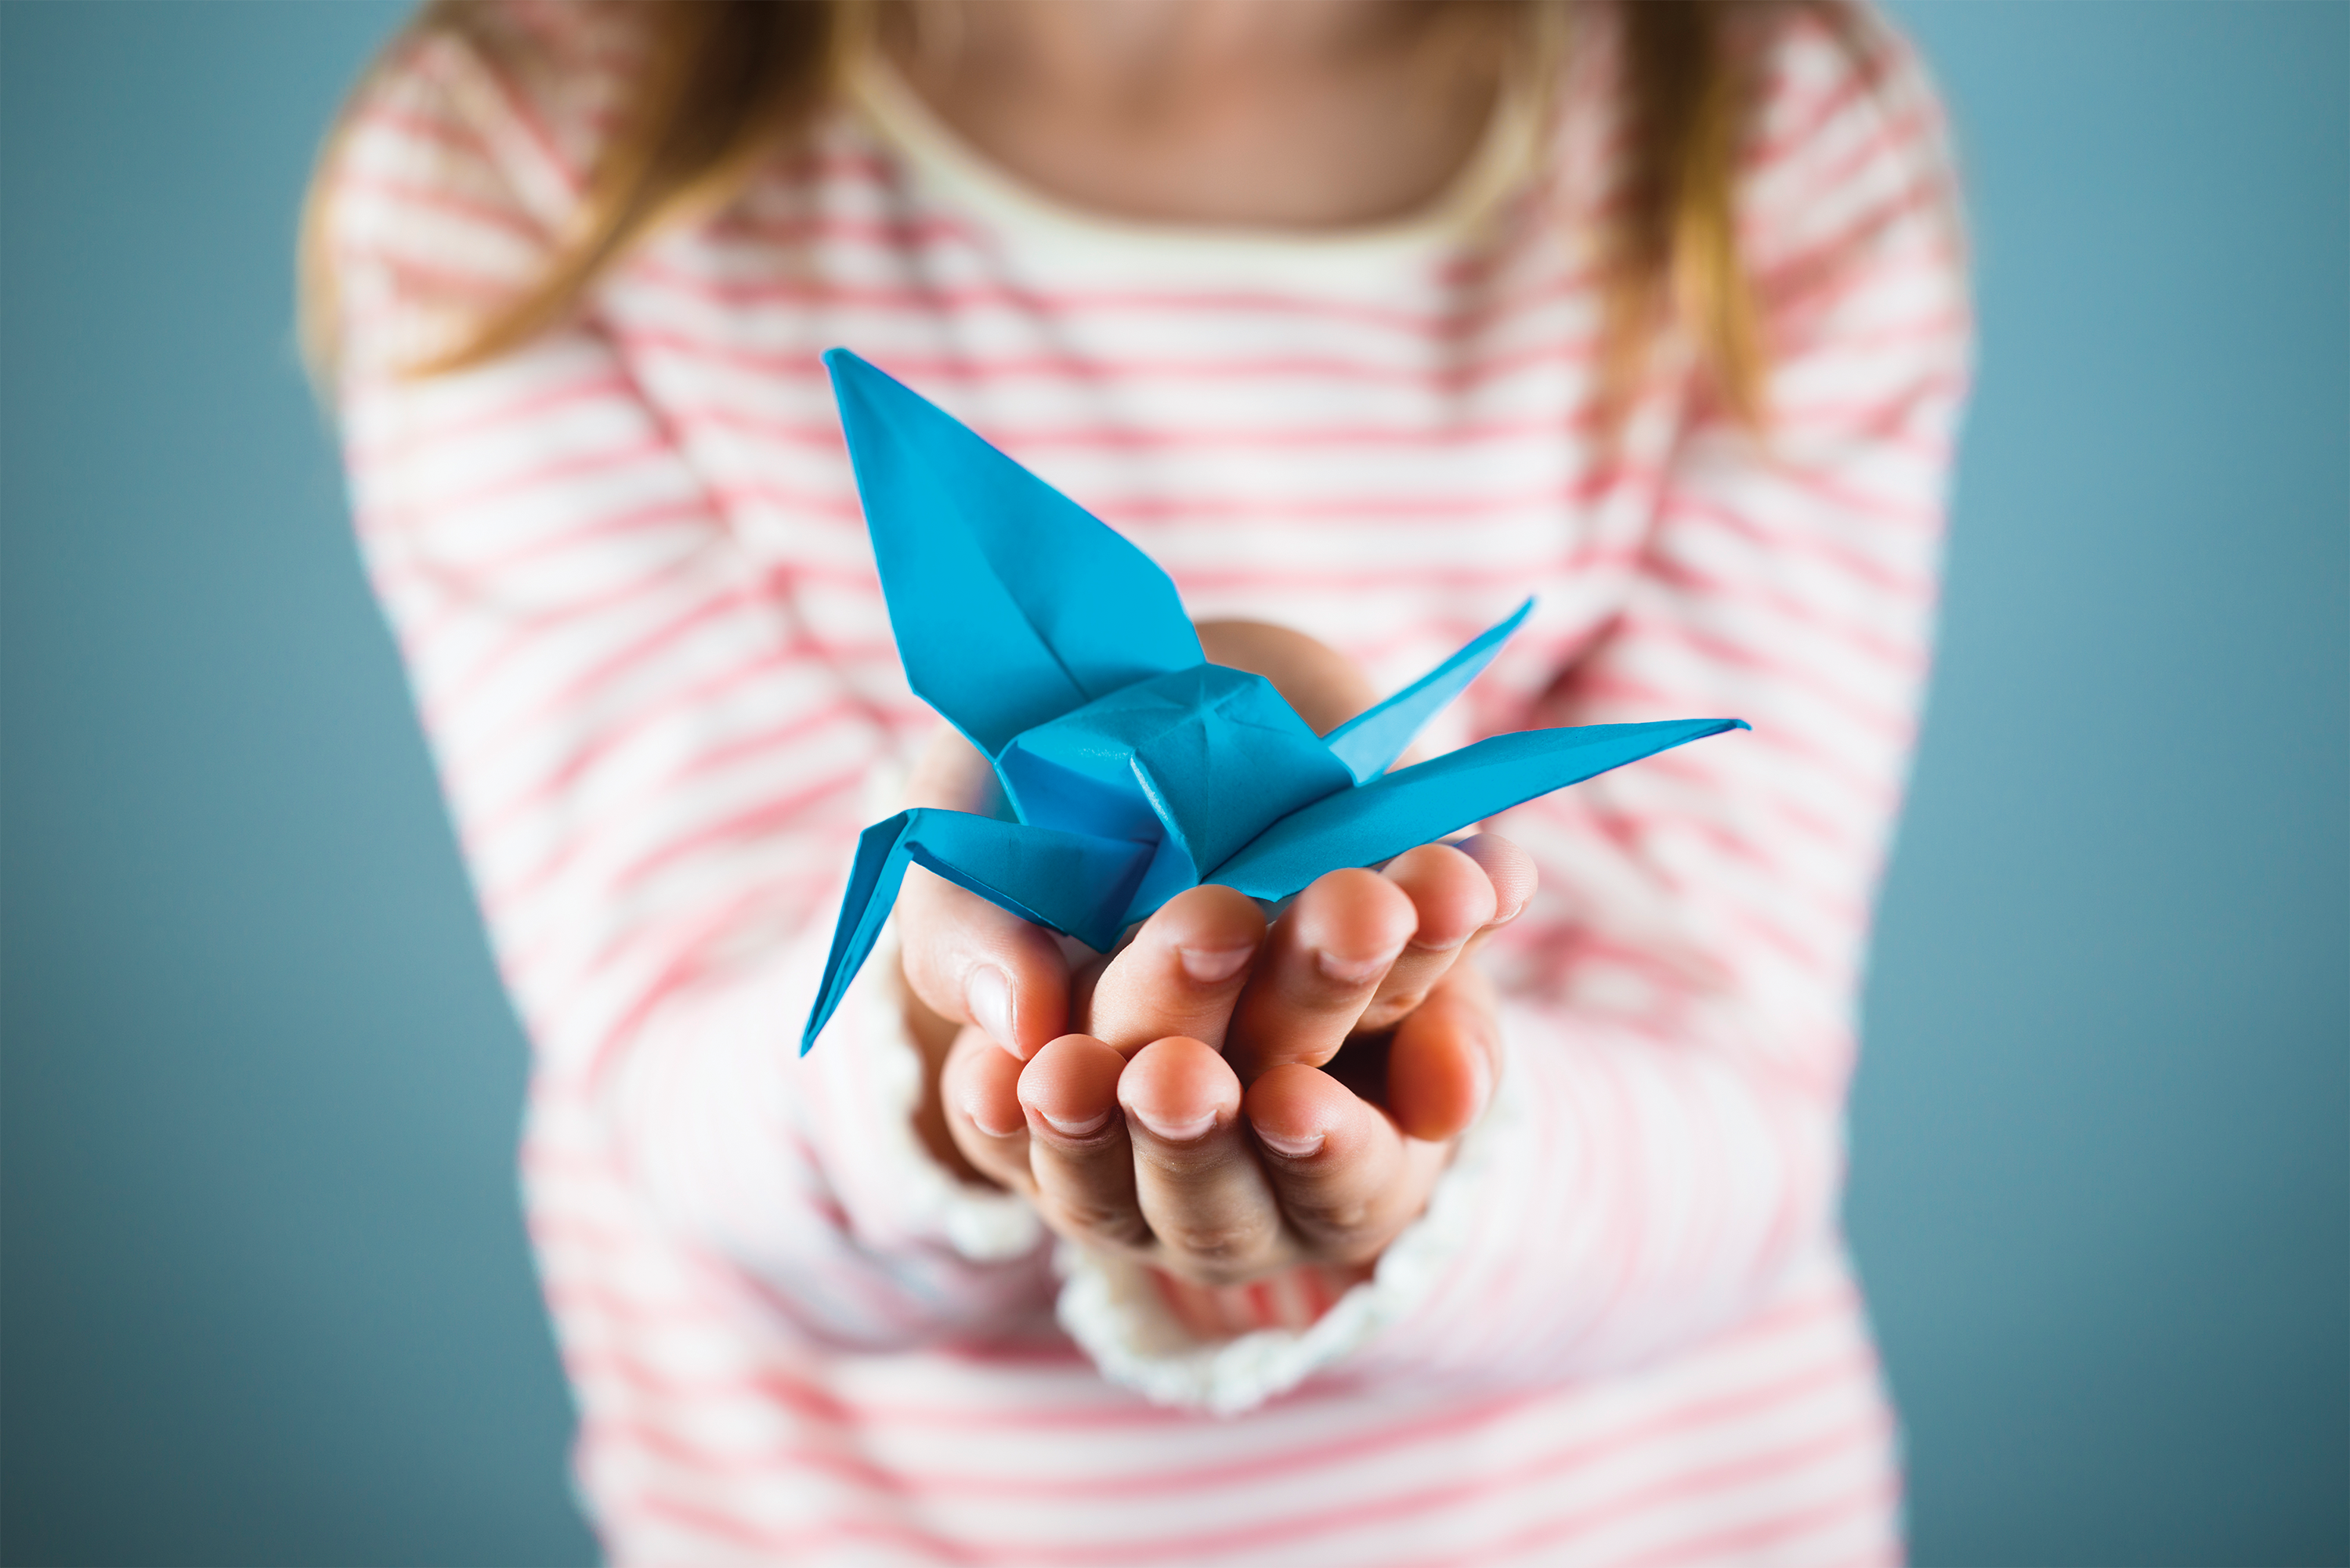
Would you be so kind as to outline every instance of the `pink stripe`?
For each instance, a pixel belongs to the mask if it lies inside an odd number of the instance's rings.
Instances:
[[[1862,1516],[1883,1519],[1888,1537],[1893,1532],[1894,1511],[1900,1494],[1898,1484],[1880,1476],[1824,1502],[1760,1522],[1721,1530],[1622,1561],[1621,1568],[1663,1568],[1667,1564],[1744,1558],[1803,1534],[1847,1524]],[[1872,1548],[1868,1561],[1887,1561],[1885,1548]]]
[[[1219,1557],[1364,1531],[1367,1527],[1404,1522],[1440,1511],[1459,1512],[1507,1491],[1544,1482],[1617,1446],[1603,1438],[1477,1479],[1352,1500],[1280,1520],[1179,1535],[1129,1536],[1085,1542],[962,1542],[949,1549],[936,1537],[904,1525],[839,1521],[828,1528],[851,1529],[893,1543],[958,1551],[972,1561],[1026,1564],[1097,1563],[1108,1557],[1122,1563],[1214,1561]],[[1782,1446],[1763,1454],[1671,1477],[1623,1493],[1475,1552],[1424,1559],[1427,1565],[1473,1563],[1500,1545],[1509,1550],[1590,1533],[1662,1503],[1689,1501],[1716,1490],[1756,1483],[1884,1439],[1887,1428],[1873,1415],[1803,1443]],[[779,1537],[746,1519],[740,1521],[746,1537],[776,1551],[805,1543],[806,1536]],[[691,1474],[700,1479],[710,1460],[699,1456]],[[835,1478],[853,1485],[850,1475]]]
[[[388,268],[404,283],[421,286],[425,295],[462,296],[478,304],[494,306],[515,294],[526,278],[451,265],[444,261],[428,260],[403,254],[386,244],[358,259],[346,254],[338,259],[348,268],[356,260],[373,263]],[[413,324],[413,301],[394,300],[380,304],[366,299],[347,305],[343,313],[346,337],[359,337],[359,328],[387,327],[397,329]]]
[[[741,585],[730,584],[687,604],[683,610],[597,658],[525,712],[508,716],[496,737],[468,751],[463,757],[463,770],[451,765],[452,778],[480,770],[513,746],[540,732],[552,715],[568,713],[579,701],[621,674],[697,631],[724,619],[747,616],[757,623],[772,618],[774,608]],[[479,665],[427,693],[421,705],[429,730],[446,732],[458,710],[477,701],[490,677],[532,645],[528,639],[515,638],[504,641]]]
[[[1438,521],[1548,512],[1540,521],[1551,522],[1559,509],[1581,504],[1627,482],[1625,475],[1603,472],[1524,489],[1460,496],[1396,496],[1391,491],[1263,501],[1227,494],[1184,497],[1087,497],[1087,509],[1106,522],[1211,524],[1217,522],[1337,522],[1354,524],[1388,519]],[[825,513],[854,519],[862,515],[853,496],[822,494],[765,482],[731,484],[719,492],[729,508],[759,504],[795,513]]]
[[[1148,292],[1067,288],[1044,294],[1001,282],[948,286],[928,282],[900,286],[846,282],[838,276],[787,277],[767,272],[730,277],[693,272],[663,258],[646,256],[629,267],[629,282],[720,309],[735,310],[784,304],[890,313],[1010,311],[1038,317],[1129,314],[1140,316],[1205,315],[1320,318],[1382,328],[1431,345],[1455,344],[1481,334],[1499,336],[1518,318],[1545,307],[1588,303],[1595,278],[1588,272],[1553,277],[1525,294],[1465,301],[1449,298],[1428,309],[1404,310],[1299,292],[1263,294],[1194,290]],[[931,236],[965,244],[975,243],[968,232],[949,223],[910,234],[906,226],[817,217],[806,222],[807,234],[819,240],[843,237],[898,244]]]
[[[548,238],[537,225],[517,211],[388,173],[347,169],[337,174],[334,190],[338,202],[350,195],[373,199],[401,209],[398,215],[403,223],[423,214],[494,229],[505,235],[534,245],[544,245]]]
[[[1874,1416],[1850,1422],[1826,1435],[1804,1443],[1777,1448],[1761,1455],[1676,1476],[1618,1496],[1604,1506],[1550,1521],[1469,1552],[1419,1559],[1409,1568],[1450,1568],[1492,1561],[1498,1554],[1557,1545],[1655,1509],[1661,1512],[1664,1505],[1694,1502],[1715,1491],[1772,1480],[1822,1460],[1883,1445],[1889,1433],[1883,1420]]]
[[[1612,805],[1604,797],[1595,796],[1583,806],[1594,819],[1634,845],[1656,837],[1685,836],[1701,840],[1712,854],[1740,862],[1771,879],[1778,891],[1796,893],[1824,917],[1855,930],[1866,924],[1868,912],[1866,903],[1809,880],[1785,860],[1771,856],[1762,846],[1730,828],[1687,815],[1646,812]]]
[[[1550,440],[1593,431],[1600,421],[1596,404],[1584,403],[1569,417],[1463,419],[1456,422],[1409,425],[1157,427],[985,425],[980,432],[994,445],[1017,453],[1062,449],[1078,452],[1174,452],[1201,456],[1219,451],[1287,451],[1360,447],[1383,452],[1402,448],[1436,447],[1449,452],[1469,445]],[[814,410],[803,420],[733,410],[713,402],[680,404],[674,415],[681,425],[723,429],[757,440],[847,456],[837,415]]]
[[[814,731],[858,711],[854,704],[842,700],[818,712],[797,716],[724,746],[697,753],[689,763],[655,779],[629,796],[602,804],[602,810],[616,816],[651,807],[662,791],[671,790],[723,769],[783,750]],[[552,888],[597,842],[592,836],[581,836],[559,841],[556,848],[538,865],[481,887],[480,902],[493,919],[505,917]],[[847,771],[829,776],[823,784],[797,792],[788,803],[795,807],[837,792],[839,779],[862,774],[862,764],[852,763]],[[672,844],[609,876],[609,884],[615,887],[671,857]],[[507,808],[512,812],[534,808],[557,794],[560,786],[549,783]],[[493,832],[486,828],[466,832],[467,843],[489,843]],[[660,715],[647,719],[644,728],[652,728]]]
[[[1710,526],[1747,538],[1769,551],[1786,551],[1808,555],[1909,604],[1931,603],[1936,596],[1931,578],[1884,564],[1870,556],[1840,544],[1824,530],[1795,532],[1774,531],[1757,519],[1708,496],[1678,491],[1668,495],[1662,508],[1666,521]]]
[[[1630,639],[1678,645],[1701,659],[1716,665],[1771,677],[1792,694],[1798,693],[1835,710],[1855,729],[1899,748],[1914,739],[1917,721],[1907,711],[1887,709],[1821,679],[1827,665],[1773,657],[1685,621],[1637,608],[1627,609],[1620,620],[1621,635]]]
[[[797,1563],[847,1543],[885,1543],[899,1550],[921,1552],[942,1563],[978,1564],[1001,1562],[1000,1558],[948,1541],[909,1525],[838,1519],[785,1532],[705,1506],[645,1490],[628,1505],[650,1517],[691,1527],[709,1537],[756,1549],[776,1563]]]
[[[1762,606],[1809,633],[1845,644],[1867,661],[1912,676],[1923,675],[1929,659],[1922,640],[1897,641],[1866,626],[1823,612],[1820,607],[1763,581],[1735,581],[1678,559],[1669,549],[1659,549],[1643,559],[1645,567],[1656,579],[1678,592],[1691,611],[1701,613],[1715,607],[1703,602],[1707,597],[1727,605]]]
[[[831,209],[810,212],[797,209],[803,192],[776,178],[764,191],[754,189],[747,202],[709,222],[709,265],[699,270],[670,257],[640,256],[623,267],[625,279],[731,302],[766,298],[774,282],[758,275],[773,265],[775,252],[820,246],[864,246],[890,253],[880,261],[883,266],[903,264],[909,250],[986,249],[986,242],[967,223],[952,213],[919,213],[896,205],[871,215]],[[779,194],[792,203],[792,211],[760,212],[756,198]],[[840,258],[843,267],[872,267],[872,258]],[[895,200],[895,188],[881,190],[884,200]]]
[[[773,184],[785,190],[812,184],[827,186],[848,182],[894,192],[903,184],[901,172],[892,160],[879,153],[857,148],[827,145],[806,149],[776,161],[772,166]],[[755,222],[755,213],[747,217]]]
[[[669,1372],[629,1354],[608,1349],[566,1352],[567,1367],[590,1397],[603,1382],[656,1398],[670,1407],[687,1407],[712,1401],[746,1397],[782,1407],[801,1417],[837,1424],[851,1429],[885,1425],[998,1436],[1022,1430],[1096,1432],[1109,1428],[1163,1428],[1194,1422],[1198,1417],[1122,1397],[1100,1384],[1105,1403],[1085,1408],[1045,1408],[989,1405],[964,1408],[846,1400],[811,1380],[771,1366],[733,1376],[692,1376]]]
[[[1841,192],[1865,179],[1870,171],[1883,172],[1894,155],[1913,150],[1932,116],[1922,109],[1912,109],[1874,129],[1856,144],[1837,151],[1830,160],[1799,171],[1805,182],[1817,192]],[[1858,239],[1889,227],[1901,219],[1918,214],[1943,199],[1943,192],[1916,177],[1915,169],[1900,171],[1907,178],[1900,192],[1859,216],[1841,220],[1833,237],[1815,247],[1814,254],[1852,254],[1859,249]],[[1768,216],[1752,213],[1741,226],[1742,239],[1769,243]]]
[[[1051,1430],[1191,1424],[1201,1417],[1147,1405],[1097,1383],[1105,1403],[1075,1409],[1010,1406],[949,1407],[841,1399],[801,1376],[770,1366],[735,1376],[690,1376],[669,1372],[627,1352],[578,1352],[583,1374],[608,1377],[660,1397],[670,1407],[687,1408],[707,1400],[744,1397],[775,1403],[803,1417],[856,1426],[870,1423],[947,1430],[987,1430],[999,1426]],[[1195,1472],[1211,1480],[1321,1468],[1375,1456],[1400,1445],[1447,1440],[1562,1395],[1562,1389],[1542,1389],[1479,1397],[1436,1417],[1304,1444]],[[1715,1396],[1586,1440],[1561,1463],[1632,1436],[1659,1436],[1758,1409],[1834,1381],[1837,1369],[1854,1370],[1842,1360],[1736,1393]],[[1708,1342],[1720,1353],[1735,1354],[1852,1315],[1858,1302],[1848,1287],[1842,1287],[1766,1312]],[[559,1231],[534,1222],[534,1239],[571,1246],[598,1246],[596,1229],[569,1226]],[[626,1318],[632,1304],[599,1293],[573,1299],[600,1299],[613,1314]],[[1159,1483],[1141,1477],[1134,1484],[1151,1488]]]
[[[1939,533],[1942,522],[1939,507],[1874,494],[1814,470],[1803,469],[1783,460],[1772,464],[1772,472],[1780,479],[1809,493],[1854,513],[1930,534]]]
[[[606,898],[625,899],[636,885],[682,857],[724,844],[739,845],[787,828],[806,826],[798,820],[812,801],[844,794],[862,781],[863,766],[854,765],[782,797],[663,842],[635,861],[598,880],[598,890]],[[511,982],[520,985],[556,961],[581,933],[557,933],[529,946],[501,951],[500,969]],[[581,976],[600,974],[632,948],[648,944],[660,929],[652,929],[608,933],[590,953],[577,956]],[[762,888],[745,894],[738,902],[746,906],[774,896],[783,889]],[[847,855],[847,836],[843,833],[843,857]]]
[[[577,404],[604,402],[632,419],[641,418],[641,406],[629,399],[633,384],[618,370],[607,369],[537,385],[482,409],[401,431],[392,438],[370,442],[348,434],[342,446],[349,467],[361,472],[389,467],[443,443],[471,441]],[[361,406],[369,399],[396,399],[404,388],[362,383],[347,389],[347,400]]]
[[[762,903],[761,890],[755,889],[629,940],[608,941],[583,971],[597,976],[621,950],[665,950],[652,973],[633,986],[624,1006],[585,1052],[579,1072],[592,1083],[603,1083],[657,1009],[702,979],[719,939],[734,928],[744,911]],[[502,962],[501,972],[519,991],[513,969]]]
[[[580,479],[609,481],[614,470],[641,466],[666,479],[684,478],[671,443],[658,436],[645,435],[621,446],[599,443],[594,450],[567,453],[533,467],[507,473],[454,491],[428,491],[397,507],[385,509],[393,524],[461,514],[542,489],[563,491]],[[580,530],[592,535],[606,526],[601,520]]]
[[[353,139],[373,132],[396,140],[420,142],[463,153],[486,164],[493,161],[476,127],[463,119],[443,119],[393,104],[363,100],[364,106],[350,124]],[[335,177],[338,184],[347,174],[339,168]]]
[[[821,1469],[852,1488],[891,1495],[1115,1503],[1240,1488],[1280,1478],[1302,1493],[1319,1491],[1326,1497],[1342,1477],[1303,1473],[1369,1459],[1399,1448],[1430,1446],[1505,1419],[1540,1397],[1495,1402],[1433,1422],[1387,1428],[1313,1446],[1304,1456],[1287,1447],[1214,1464],[1170,1468],[1155,1462],[1122,1473],[1020,1473],[893,1469],[830,1444],[774,1440],[753,1449],[716,1448],[652,1424],[599,1413],[595,1418],[608,1442],[640,1447],[694,1472],[754,1478],[797,1469]],[[1633,1445],[1762,1414],[1868,1375],[1869,1364],[1847,1355],[1742,1393],[1581,1439],[1516,1473],[1513,1486],[1536,1482]],[[853,1441],[858,1424],[852,1416],[837,1422],[838,1436]],[[1489,1489],[1482,1480],[1455,1484],[1482,1492]],[[1016,1550],[1050,1552],[1049,1546]]]
[[[810,802],[841,795],[864,782],[867,767],[861,759],[791,793],[668,840],[655,850],[613,874],[609,886],[621,892],[679,861],[718,846],[733,848],[791,828],[805,833],[810,826],[801,821]]]
[[[1862,327],[1839,327],[1835,330],[1833,347],[1838,357],[1850,362],[1891,349],[1915,349],[1923,345],[1955,352],[1955,347],[1962,338],[1971,320],[1963,306],[1939,307],[1925,315]],[[1914,524],[1921,519],[1908,517],[1896,520]]]
[[[1819,783],[1833,782],[1856,802],[1887,816],[1898,803],[1898,791],[1887,781],[1856,773],[1849,763],[1824,750],[1783,723],[1771,723],[1739,737],[1738,743],[1800,761],[1817,776],[1807,780],[1783,780],[1800,789],[1815,789]],[[1574,677],[1577,704],[1589,704],[1582,722],[1619,722],[1601,711],[1609,704],[1620,704],[1622,712],[1644,720],[1689,715],[1692,697],[1605,670]],[[1708,791],[1720,788],[1721,781],[1707,765],[1672,752],[1645,759],[1634,777],[1663,774],[1676,775]],[[1848,843],[1851,824],[1847,824],[1838,839]],[[1773,794],[1772,804],[1780,805],[1786,795]],[[1631,787],[1620,778],[1614,788]]]
[[[452,589],[457,586],[428,567],[420,570],[370,548],[369,565],[373,584],[395,616],[394,628],[411,669],[429,671],[443,645],[456,639],[459,630],[492,620],[481,604]],[[494,622],[504,636],[495,651],[471,673],[479,676],[516,655],[538,638],[551,637],[648,597],[648,585],[640,579],[629,579],[551,605],[529,607],[502,607]],[[364,545],[377,546],[386,540],[388,524],[370,526],[363,520],[358,529]]]
[[[1873,83],[1856,74],[1841,73],[1832,87],[1793,103],[1779,101],[1779,95],[1794,90],[1786,84],[1783,67],[1775,67],[1774,78],[1764,89],[1764,120],[1784,119],[1793,122],[1780,125],[1751,147],[1746,160],[1750,167],[1762,171],[1789,161],[1796,150],[1805,146],[1839,115],[1877,92]],[[1827,35],[1826,31],[1805,18],[1793,25],[1812,35],[1806,41],[1816,50],[1840,50],[1844,47]]]
[[[883,356],[876,363],[899,380],[924,387],[1031,380],[1208,381],[1243,384],[1252,380],[1323,379],[1351,386],[1370,383],[1457,394],[1481,389],[1490,382],[1532,370],[1586,369],[1593,359],[1596,340],[1588,337],[1548,343],[1460,365],[1399,366],[1322,356],[1291,355],[1247,359],[1120,359],[1081,361],[1066,356],[988,358]],[[755,373],[818,382],[825,375],[815,348],[785,350],[746,348],[702,335],[671,328],[629,326],[620,329],[625,347],[636,354],[665,354]]]
[[[574,165],[551,130],[534,111],[534,105],[496,63],[475,52],[472,58],[500,98],[512,121],[550,170],[566,183],[574,201],[584,192],[587,182],[585,172]]]
[[[688,704],[711,701],[768,676],[780,674],[811,659],[811,650],[805,643],[775,649],[669,695],[660,706],[649,706],[581,738],[581,743],[551,772],[533,782],[528,789],[489,809],[470,814],[463,830],[468,841],[486,846],[517,826],[516,818],[548,805],[556,794],[577,783],[597,765],[636,741],[664,727],[676,725]],[[771,742],[795,735],[858,706],[847,697],[836,697],[819,708],[781,717],[779,725],[748,738],[747,743]],[[708,762],[740,753],[747,739],[741,737],[723,749],[653,781],[650,787],[656,791],[697,774]],[[614,810],[650,805],[652,797],[643,792],[608,805]]]

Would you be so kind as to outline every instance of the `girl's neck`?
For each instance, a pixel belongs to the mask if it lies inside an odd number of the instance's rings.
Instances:
[[[934,112],[971,145],[1025,183],[1066,202],[1130,220],[1219,226],[1315,230],[1368,225],[1409,214],[1434,200],[1471,155],[1492,112],[1500,78],[1506,8],[1384,0],[918,0],[892,11],[882,39],[892,62]]]

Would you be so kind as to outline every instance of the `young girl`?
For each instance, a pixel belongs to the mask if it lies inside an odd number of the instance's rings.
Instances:
[[[307,305],[343,409],[359,530],[411,670],[504,973],[537,1050],[523,1171],[546,1289],[581,1407],[578,1481],[615,1562],[1118,1563],[1879,1563],[1899,1556],[1894,1433],[1835,1221],[1857,976],[1925,672],[1944,480],[1967,368],[1967,306],[1935,108],[1915,65],[1874,17],[1831,4],[1416,5],[1363,0],[494,3],[428,10],[366,84],[322,165]],[[905,686],[818,353],[844,344],[937,400],[1139,545],[1173,575],[1214,659],[1266,672],[1325,729],[1535,594],[1535,617],[1425,746],[1532,726],[1734,714],[1754,724],[1513,811],[1488,835],[1324,878],[1276,919],[1212,886],[1170,903],[1106,964],[933,879],[910,877],[896,928],[812,1055],[795,1057],[858,829],[909,801],[983,807],[984,774]]]

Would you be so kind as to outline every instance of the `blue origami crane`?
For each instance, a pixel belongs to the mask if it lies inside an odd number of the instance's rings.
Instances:
[[[1482,670],[1532,609],[1532,599],[1412,684],[1325,736],[1317,736],[1263,677],[1208,663],[1170,579],[1138,548],[924,399],[851,353],[826,353],[897,643],[911,687],[990,759],[1016,821],[931,807],[905,810],[863,832],[801,1053],[811,1047],[879,937],[910,860],[1017,915],[1103,951],[1175,894],[1209,881],[1278,902],[1334,868],[1374,865],[1532,798],[1744,722],[1710,719],[1551,729],[1499,735],[1395,773],[1386,771],[1420,727]]]

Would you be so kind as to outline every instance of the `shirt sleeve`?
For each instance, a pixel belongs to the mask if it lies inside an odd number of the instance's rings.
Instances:
[[[1505,987],[1506,1067],[1492,1113],[1466,1139],[1423,1219],[1388,1251],[1375,1276],[1306,1330],[1268,1329],[1222,1345],[1195,1344],[1173,1326],[1137,1272],[1081,1258],[1064,1315],[1114,1373],[1167,1399],[1236,1410],[1340,1363],[1351,1376],[1461,1376],[1522,1382],[1587,1375],[1655,1357],[1738,1321],[1794,1270],[1835,1244],[1846,1097],[1870,905],[1897,815],[1927,673],[1949,459],[1969,373],[1970,332],[1962,254],[1937,104],[1916,62],[1872,24],[1855,40],[1804,23],[1776,46],[1741,182],[1741,234],[1773,353],[1770,422],[1760,438],[1699,404],[1669,456],[1641,557],[1613,623],[1561,676],[1533,721],[1546,725],[1738,715],[1754,727],[1671,752],[1520,808],[1496,824],[1537,857],[1544,890],[1492,957]]]
[[[532,278],[577,211],[598,120],[616,99],[610,71],[571,58],[535,83],[470,40],[428,33],[373,81],[332,151],[322,226],[338,286],[338,394],[357,524],[372,577],[400,644],[504,979],[535,1047],[533,1182],[559,1183],[566,1160],[615,1162],[673,1235],[755,1275],[787,1311],[855,1342],[907,1342],[972,1327],[1043,1300],[1038,1225],[1018,1199],[962,1187],[922,1152],[910,1122],[920,1075],[888,952],[878,954],[818,1053],[795,1055],[858,827],[884,812],[899,733],[843,680],[750,553],[590,314],[582,321],[480,368],[420,377],[406,368],[452,346],[481,309]],[[626,62],[613,40],[565,39],[565,47]]]

